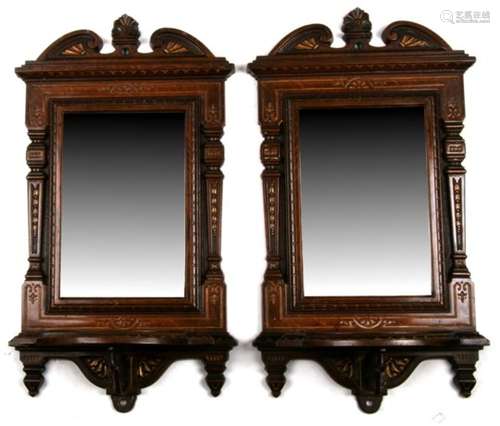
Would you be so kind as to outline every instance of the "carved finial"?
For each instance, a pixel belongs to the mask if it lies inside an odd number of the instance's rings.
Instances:
[[[371,31],[372,24],[369,19],[369,15],[360,8],[356,8],[344,17],[342,28],[344,34],[343,38],[346,42],[346,48],[350,48],[359,49],[368,47],[372,36]]]
[[[126,56],[136,51],[139,45],[139,39],[140,33],[138,27],[138,23],[131,17],[125,14],[124,14],[114,22],[112,33],[112,43],[115,48],[121,55]]]

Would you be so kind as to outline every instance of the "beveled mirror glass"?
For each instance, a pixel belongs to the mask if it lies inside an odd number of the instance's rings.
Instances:
[[[184,291],[185,238],[184,209],[184,150],[184,116],[180,113],[69,113],[64,115],[64,130],[62,148],[62,162],[61,293],[63,297],[181,297]]]
[[[425,129],[423,108],[363,108],[359,109],[339,108],[301,110],[300,118],[301,206],[304,291],[306,296],[336,295],[351,296],[400,295],[431,295],[431,253]]]

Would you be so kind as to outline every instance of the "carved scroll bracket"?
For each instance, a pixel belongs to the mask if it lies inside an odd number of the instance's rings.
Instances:
[[[95,385],[106,389],[107,394],[111,397],[114,408],[120,412],[128,412],[132,410],[141,389],[154,383],[159,378],[175,359],[158,354],[134,353],[129,353],[110,347],[107,352],[98,352],[77,358],[72,358],[87,378]]]

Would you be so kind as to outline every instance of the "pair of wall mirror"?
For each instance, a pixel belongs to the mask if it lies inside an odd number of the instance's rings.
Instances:
[[[464,141],[460,135],[464,113],[463,74],[476,60],[462,51],[453,50],[438,35],[420,25],[402,20],[391,24],[381,33],[385,46],[371,46],[371,25],[367,13],[357,8],[345,16],[342,28],[345,47],[333,48],[330,28],[317,24],[300,27],[281,40],[271,52],[248,65],[248,71],[258,80],[259,118],[264,138],[261,147],[267,257],[263,288],[263,331],[253,344],[261,351],[272,395],[280,396],[289,360],[306,359],[317,361],[337,383],[351,390],[363,412],[376,412],[388,390],[401,384],[423,360],[438,358],[449,360],[455,373],[455,383],[463,396],[469,396],[476,382],[473,375],[479,352],[489,342],[475,330],[473,287],[465,260]],[[221,266],[221,227],[224,106],[224,82],[235,69],[226,59],[216,57],[195,37],[176,29],[162,28],[150,35],[151,52],[139,52],[138,22],[126,15],[113,22],[113,53],[101,53],[103,40],[90,30],[73,31],[54,42],[36,59],[15,70],[27,84],[27,127],[31,142],[27,149],[29,218],[29,267],[23,287],[22,332],[10,342],[19,351],[25,374],[24,383],[33,397],[42,386],[45,365],[51,358],[74,361],[88,380],[107,391],[117,411],[130,412],[141,389],[154,383],[173,361],[198,358],[205,364],[207,384],[215,397],[221,392],[229,351],[237,344],[226,328],[226,287]]]

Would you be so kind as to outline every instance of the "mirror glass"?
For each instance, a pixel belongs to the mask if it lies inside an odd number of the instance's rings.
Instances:
[[[423,108],[397,108],[336,109],[300,110],[300,137],[301,206],[304,290],[305,296],[346,296],[431,295],[431,253],[429,199],[424,113]]]
[[[184,172],[185,167],[184,114],[175,112],[157,113],[65,113],[64,118],[61,189],[62,207],[61,238],[61,297],[182,297],[184,293],[185,255]]]

